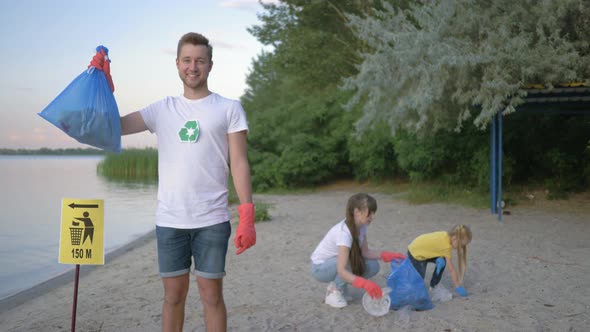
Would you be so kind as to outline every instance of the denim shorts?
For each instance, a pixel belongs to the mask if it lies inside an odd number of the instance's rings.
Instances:
[[[225,261],[228,248],[228,243],[231,232],[231,226],[229,221],[206,227],[195,229],[180,229],[156,226],[156,231],[159,271],[161,277],[173,277],[182,275],[190,272],[191,262],[191,258],[195,261],[194,273],[198,276],[209,279],[219,279],[225,276]]]

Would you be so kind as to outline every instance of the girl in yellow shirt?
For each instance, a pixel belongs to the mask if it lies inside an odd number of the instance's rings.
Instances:
[[[446,265],[448,265],[452,279],[455,285],[455,289],[458,294],[464,297],[468,295],[462,284],[463,279],[466,268],[466,248],[472,239],[472,232],[468,226],[460,224],[454,226],[448,231],[441,231],[424,234],[417,237],[408,247],[408,256],[418,273],[424,278],[426,270],[427,263],[434,263],[436,267],[433,273],[430,283],[431,288],[436,287],[440,281]],[[456,248],[458,260],[458,272],[452,262],[452,250]]]

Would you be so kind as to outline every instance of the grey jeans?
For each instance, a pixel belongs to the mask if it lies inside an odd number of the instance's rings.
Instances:
[[[347,283],[338,276],[337,269],[337,255],[319,264],[312,264],[311,271],[312,276],[318,281],[326,283],[331,282],[335,282],[337,288],[343,291],[346,289]],[[380,268],[379,261],[376,259],[365,259],[365,270],[362,277],[367,279],[373,277],[379,272]],[[350,265],[346,268],[350,271]]]

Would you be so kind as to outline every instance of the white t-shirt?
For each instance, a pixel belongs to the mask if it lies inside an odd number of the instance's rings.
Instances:
[[[320,264],[328,259],[338,255],[338,246],[344,246],[351,248],[353,239],[349,229],[345,222],[345,219],[342,220],[331,228],[318,245],[312,254],[311,259],[313,264]],[[359,232],[359,243],[362,247],[366,232],[366,225],[361,225]]]
[[[139,111],[149,131],[157,135],[158,149],[158,173],[159,177],[158,198],[158,206],[156,214],[156,222],[158,226],[188,229],[206,227],[230,220],[228,205],[228,180],[229,170],[228,157],[229,151],[227,134],[248,130],[245,112],[238,101],[225,98],[213,92],[207,97],[197,100],[189,100],[183,96],[167,97]]]

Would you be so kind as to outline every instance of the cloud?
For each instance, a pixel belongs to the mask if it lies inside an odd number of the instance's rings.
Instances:
[[[210,42],[214,49],[240,50],[244,50],[249,48],[244,45],[239,43],[224,41],[225,40],[216,39],[218,40],[211,40]],[[176,48],[163,48],[162,47],[161,52],[167,55],[171,55],[176,56],[176,52],[177,52]],[[223,35],[224,32],[220,32],[219,35]]]
[[[160,50],[164,53],[164,54],[176,56],[177,50],[174,48],[164,48]]]
[[[217,40],[218,41],[214,41],[211,43],[214,48],[229,49],[244,49],[244,46]]]
[[[41,146],[53,146],[57,147],[65,145],[75,146],[79,144],[73,139],[59,130],[55,130],[51,128],[44,128],[34,127],[29,130],[23,131],[9,130],[4,137],[5,139],[5,143],[8,143],[8,148],[35,148]]]
[[[1,147],[5,148],[20,149],[18,148],[32,149],[42,147],[54,148],[75,147],[79,147],[81,144],[75,141],[75,140],[64,133],[56,129],[48,128],[47,129],[43,128],[34,127],[25,132],[21,131],[9,130],[2,138],[3,143]]]
[[[259,0],[223,0],[219,2],[221,7],[234,8],[251,10],[255,10],[260,8]],[[269,3],[273,3],[278,4],[279,0],[263,0],[262,2],[266,4]]]

